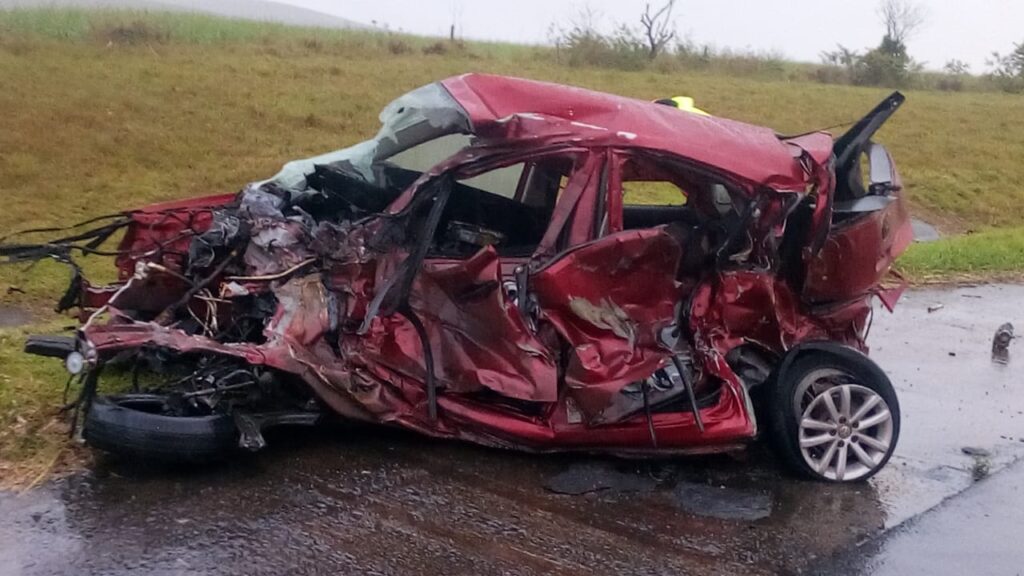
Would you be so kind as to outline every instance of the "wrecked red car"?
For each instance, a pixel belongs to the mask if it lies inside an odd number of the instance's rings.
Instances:
[[[578,88],[472,73],[416,89],[385,107],[377,137],[350,148],[287,164],[279,174],[237,193],[155,205],[94,221],[48,243],[4,243],[0,253],[14,262],[53,257],[73,265],[73,281],[59,308],[79,307],[83,324],[74,338],[34,337],[27,351],[60,357],[81,380],[75,419],[86,442],[100,449],[143,457],[204,459],[238,448],[260,449],[268,426],[317,423],[327,416],[407,428],[426,435],[531,451],[588,451],[635,457],[731,451],[764,434],[797,472],[828,481],[865,480],[884,466],[895,448],[901,423],[897,398],[886,374],[864,355],[875,296],[891,309],[901,288],[887,281],[893,261],[913,239],[899,178],[888,152],[871,138],[905,100],[896,92],[837,140],[823,131],[786,138],[766,128]],[[83,278],[72,257],[82,254],[113,255],[120,277],[114,285],[96,287]]]

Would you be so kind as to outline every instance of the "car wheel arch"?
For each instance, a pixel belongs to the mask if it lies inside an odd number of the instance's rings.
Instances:
[[[871,371],[873,376],[888,379],[884,371],[865,353],[851,346],[833,341],[808,341],[797,345],[789,349],[782,358],[769,381],[777,381],[785,378],[789,369],[797,359],[812,353],[836,357],[842,360],[862,363],[866,369]]]

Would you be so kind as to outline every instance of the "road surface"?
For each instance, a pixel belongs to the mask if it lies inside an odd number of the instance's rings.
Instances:
[[[835,565],[909,575],[918,567],[937,567],[927,574],[960,573],[938,556],[969,531],[971,539],[958,542],[977,551],[968,573],[1014,574],[1024,557],[996,556],[999,551],[1024,556],[1010,539],[984,538],[1020,525],[1020,466],[998,475],[1024,454],[1024,345],[1013,345],[1009,365],[994,364],[989,357],[992,334],[1008,320],[1024,328],[1024,286],[988,286],[909,292],[894,316],[878,311],[870,340],[873,357],[889,372],[900,394],[904,434],[890,466],[867,484],[836,486],[799,481],[781,473],[769,452],[756,448],[740,456],[637,462],[582,456],[532,456],[422,439],[409,434],[361,428],[273,437],[267,452],[202,469],[142,468],[104,457],[93,468],[22,494],[0,494],[0,575],[118,574],[446,574],[813,574]],[[968,513],[975,497],[997,512],[1000,499],[1018,510],[1001,521]],[[953,496],[937,513],[913,519]]]

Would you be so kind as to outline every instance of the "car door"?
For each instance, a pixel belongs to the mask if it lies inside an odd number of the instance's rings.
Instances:
[[[678,324],[684,295],[676,276],[682,253],[681,244],[661,226],[616,231],[622,221],[621,163],[615,153],[610,153],[609,169],[603,173],[594,197],[581,199],[574,215],[573,228],[590,230],[592,239],[571,247],[550,258],[541,250],[535,258],[528,279],[529,298],[535,303],[537,321],[550,323],[571,348],[564,377],[576,404],[590,417],[599,414],[625,385],[643,380],[668,362],[680,333]]]

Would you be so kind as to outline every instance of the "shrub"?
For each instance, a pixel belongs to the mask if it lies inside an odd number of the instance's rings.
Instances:
[[[315,53],[319,53],[323,51],[325,46],[323,42],[318,38],[307,38],[302,41],[302,44],[306,51]]]
[[[964,78],[959,75],[943,74],[937,81],[935,85],[936,88],[943,91],[949,91],[958,92],[963,90],[964,86]]]
[[[426,55],[446,55],[449,51],[449,47],[447,43],[440,40],[422,47],[422,53]]]
[[[851,84],[852,82],[849,69],[835,65],[827,64],[813,68],[809,75],[810,79],[825,84]]]
[[[646,49],[633,38],[622,30],[611,36],[588,32],[577,33],[578,31],[570,32],[556,43],[560,58],[563,54],[569,65],[574,67],[589,66],[631,70],[643,69],[648,63]]]
[[[389,53],[393,55],[403,55],[413,53],[413,47],[406,40],[399,38],[391,38],[386,42],[386,47]]]
[[[696,45],[688,41],[677,44],[673,56],[681,69],[712,71],[727,74],[767,77],[781,79],[786,78],[786,67],[784,59],[781,55],[771,52],[736,51],[728,49],[716,49],[709,45]]]
[[[140,20],[136,20],[130,23],[105,26],[94,29],[94,34],[99,40],[108,44],[127,45],[140,45],[166,42],[169,38],[169,33],[160,29],[153,25]]]

